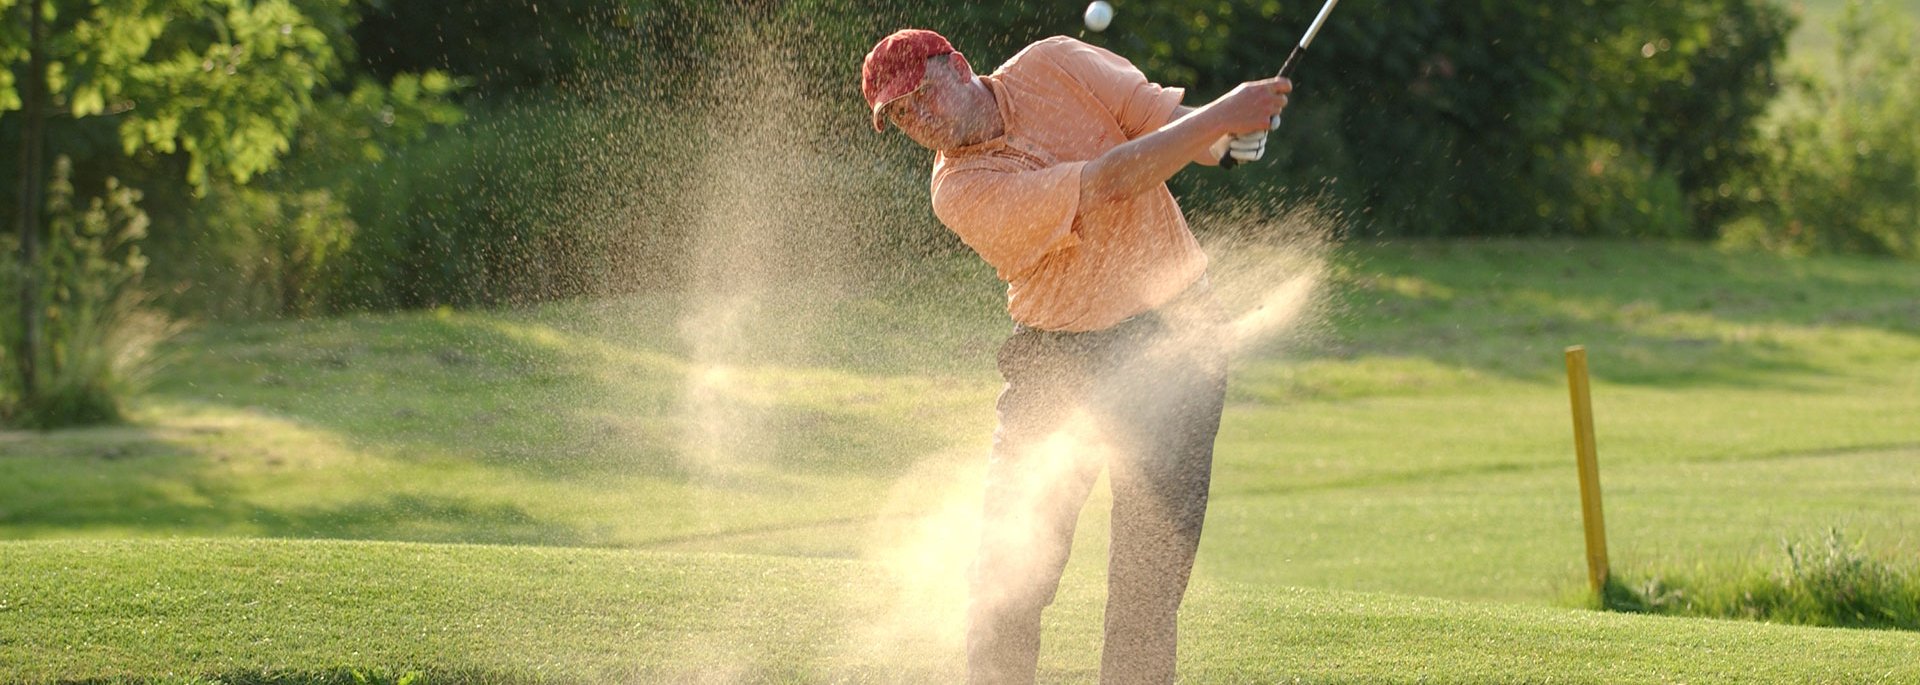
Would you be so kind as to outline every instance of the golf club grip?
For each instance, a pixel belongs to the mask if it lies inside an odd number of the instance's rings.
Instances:
[[[1296,45],[1287,58],[1277,73],[1277,77],[1290,79],[1299,60],[1306,50],[1305,45]],[[1223,169],[1230,169],[1238,165],[1238,160],[1232,157],[1231,152],[1223,153],[1218,166]],[[1277,119],[1273,129],[1278,127]]]

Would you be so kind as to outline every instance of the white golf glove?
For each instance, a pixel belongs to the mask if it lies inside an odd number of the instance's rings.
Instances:
[[[1216,157],[1231,155],[1238,163],[1257,161],[1263,157],[1268,136],[1268,131],[1260,131],[1251,133],[1225,136],[1211,148]],[[1280,123],[1280,115],[1275,115],[1270,118],[1270,130],[1277,129]]]
[[[1229,155],[1241,163],[1257,161],[1263,157],[1268,136],[1267,131],[1233,136],[1229,137],[1227,146]]]

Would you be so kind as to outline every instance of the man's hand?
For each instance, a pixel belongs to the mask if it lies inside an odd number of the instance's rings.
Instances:
[[[1292,86],[1288,79],[1276,77],[1242,84],[1229,93],[1199,109],[1188,112],[1153,132],[1114,147],[1086,164],[1081,173],[1081,204],[1085,207],[1126,199],[1158,186],[1191,161],[1211,164],[1220,159],[1218,152],[1209,159],[1196,160],[1206,148],[1229,136],[1259,134],[1238,143],[1242,155],[1251,155],[1254,160],[1264,153],[1264,138],[1275,118],[1286,105]]]
[[[1204,107],[1203,111],[1212,118],[1220,133],[1233,135],[1264,134],[1277,126],[1278,116],[1288,103],[1287,94],[1293,90],[1291,80],[1281,77],[1243,83],[1230,92]]]
[[[1224,166],[1255,161],[1263,157],[1269,131],[1278,127],[1280,119],[1279,113],[1287,105],[1287,94],[1293,89],[1290,80],[1281,77],[1244,83],[1204,108],[1226,135],[1210,147],[1209,153]]]

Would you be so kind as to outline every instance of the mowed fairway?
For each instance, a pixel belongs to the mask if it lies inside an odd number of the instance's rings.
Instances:
[[[889,584],[854,561],[550,548],[303,541],[69,542],[0,543],[17,572],[0,581],[0,673],[8,682],[64,680],[95,682],[397,682],[957,682],[963,679],[958,651],[907,633],[887,632]],[[1920,678],[1920,636],[1898,631],[1849,631],[1722,621],[1686,620],[1376,594],[1201,584],[1190,594],[1181,669],[1189,682],[1753,682],[1900,683]],[[1093,588],[1077,583],[1064,591],[1048,621],[1050,642],[1042,657],[1042,682],[1090,682],[1098,668],[1097,596]]]
[[[961,585],[997,386],[992,353],[1007,328],[991,274],[961,255],[832,292],[775,292],[756,302],[716,302],[672,292],[496,312],[428,312],[281,323],[198,326],[176,341],[130,426],[37,434],[0,432],[0,538],[64,541],[0,544],[0,681],[261,673],[325,674],[360,665],[507,680],[637,678],[946,680],[955,671]],[[1729,255],[1699,247],[1545,241],[1342,246],[1308,324],[1242,350],[1219,443],[1210,516],[1187,618],[1183,670],[1198,681],[1639,681],[1912,682],[1916,635],[1605,615],[1573,609],[1586,583],[1561,348],[1589,347],[1613,566],[1620,573],[1718,575],[1780,565],[1782,540],[1805,540],[1837,525],[1874,557],[1911,561],[1920,551],[1920,271],[1898,262]],[[1096,666],[1106,504],[1099,494],[1086,510],[1046,663],[1054,680],[1083,681]],[[1220,249],[1216,285],[1239,310],[1289,281],[1294,264],[1273,248]],[[535,545],[541,548],[246,542],[257,537]]]

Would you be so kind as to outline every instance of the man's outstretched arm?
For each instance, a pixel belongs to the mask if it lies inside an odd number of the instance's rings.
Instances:
[[[1284,109],[1291,84],[1286,78],[1277,78],[1245,83],[1226,95],[1200,108],[1179,107],[1174,121],[1153,132],[1117,146],[1086,164],[1081,173],[1080,205],[1087,207],[1127,198],[1157,187],[1189,163],[1209,156],[1207,150],[1223,136],[1267,130],[1271,116]]]

